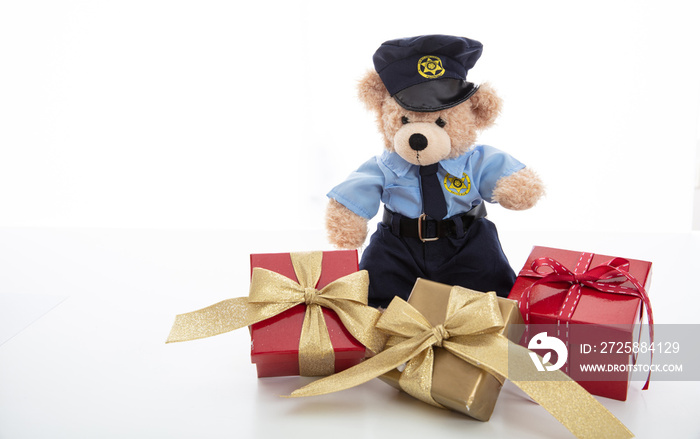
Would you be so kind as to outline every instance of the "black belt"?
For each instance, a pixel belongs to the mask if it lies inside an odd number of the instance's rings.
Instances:
[[[486,209],[483,202],[463,214],[454,216],[450,218],[442,220],[435,220],[428,217],[424,214],[417,218],[409,218],[391,211],[385,207],[383,218],[383,223],[391,228],[393,233],[403,237],[413,238],[417,238],[424,242],[437,240],[442,237],[451,236],[459,237],[463,236],[471,225],[478,219],[486,216]]]

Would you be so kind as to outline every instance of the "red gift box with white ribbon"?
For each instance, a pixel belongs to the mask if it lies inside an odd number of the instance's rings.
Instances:
[[[537,246],[532,251],[517,278],[508,298],[518,301],[520,311],[528,328],[525,343],[540,331],[547,331],[547,335],[558,338],[568,345],[568,358],[563,370],[592,394],[626,401],[631,369],[637,360],[637,350],[631,348],[639,341],[643,312],[647,315],[646,321],[649,325],[649,337],[653,342],[653,316],[648,294],[651,277],[651,262]],[[583,374],[580,364],[603,364],[597,375]],[[648,388],[648,377],[644,388]]]

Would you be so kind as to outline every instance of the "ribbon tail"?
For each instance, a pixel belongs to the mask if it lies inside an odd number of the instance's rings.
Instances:
[[[637,294],[631,294],[613,288],[608,290],[598,287],[594,284],[594,288],[605,291],[609,293],[618,294],[631,295],[638,298],[642,301],[643,305],[640,311],[640,319],[643,319],[644,310],[646,310],[649,330],[650,343],[653,345],[654,341],[654,322],[653,313],[650,300],[645,288],[637,279],[621,266],[610,265],[608,268],[610,268],[619,275],[625,278],[631,283],[632,283]],[[651,368],[650,368],[644,385],[641,390],[648,390],[651,378]],[[624,259],[616,258],[608,264],[612,264],[619,261],[626,262],[629,266],[629,262]],[[650,356],[650,365],[653,361],[654,352],[651,351]],[[604,287],[609,287],[608,285],[604,285]]]
[[[634,436],[622,423],[589,393],[560,370],[552,371],[538,371],[534,366],[528,349],[508,341],[505,337],[498,335],[487,342],[486,338],[470,343],[465,339],[464,344],[443,341],[443,346],[456,356],[489,372],[507,378],[550,413],[579,439],[628,439]]]
[[[648,322],[650,343],[653,347],[654,339],[654,324],[653,315],[650,302],[648,296],[645,295],[644,300],[644,304],[647,310],[647,316]],[[650,368],[644,385],[641,390],[648,390],[651,379],[651,368]],[[654,352],[652,350],[650,353],[650,365],[653,361]],[[644,308],[642,308],[642,315]]]
[[[189,341],[214,336],[257,323],[296,305],[294,303],[266,304],[250,303],[247,298],[235,298],[223,301],[202,309],[188,313],[177,315],[166,343]]]
[[[290,397],[316,396],[348,389],[369,381],[399,366],[417,355],[423,350],[429,348],[434,341],[431,332],[422,334],[398,344],[357,365],[336,374],[318,380],[292,392]]]
[[[628,439],[634,436],[617,418],[577,383],[569,378],[562,372],[558,370],[547,373],[561,375],[554,380],[544,381],[537,376],[538,372],[534,372],[531,380],[510,380],[551,414],[578,438],[583,439],[596,439],[611,438]],[[509,361],[519,364],[526,364],[532,370],[532,363],[527,349],[518,345],[511,344],[509,348],[509,355],[516,356]]]

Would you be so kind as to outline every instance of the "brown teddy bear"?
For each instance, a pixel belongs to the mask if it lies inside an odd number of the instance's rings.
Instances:
[[[378,126],[385,139],[385,153],[369,160],[329,193],[326,223],[330,242],[340,248],[360,248],[366,239],[368,221],[376,215],[382,202],[385,206],[383,219],[362,255],[360,268],[368,270],[370,277],[370,305],[385,308],[395,295],[406,299],[418,277],[506,296],[514,283],[515,275],[502,251],[495,226],[486,217],[484,201],[499,204],[508,209],[521,210],[531,208],[544,193],[543,184],[534,172],[509,155],[490,146],[475,144],[477,132],[493,125],[501,109],[501,100],[488,84],[478,86],[465,80],[466,76],[482,53],[482,43],[467,38],[442,35],[428,35],[388,41],[381,45],[374,56],[375,71],[371,71],[359,82],[359,96],[368,109],[375,113]]]

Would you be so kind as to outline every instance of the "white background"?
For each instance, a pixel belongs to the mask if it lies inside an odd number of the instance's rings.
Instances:
[[[355,97],[355,83],[371,65],[372,53],[386,39],[429,33],[448,33],[478,39],[485,44],[484,54],[468,77],[475,82],[490,81],[506,102],[499,124],[483,134],[480,140],[509,152],[539,172],[548,186],[548,196],[533,210],[523,214],[492,207],[490,214],[502,230],[538,230],[683,231],[691,229],[696,146],[700,104],[700,34],[696,1],[491,2],[447,1],[356,2],[288,1],[235,2],[223,1],[30,1],[0,3],[0,226],[136,227],[140,228],[321,229],[327,191],[384,146],[372,119]]]

